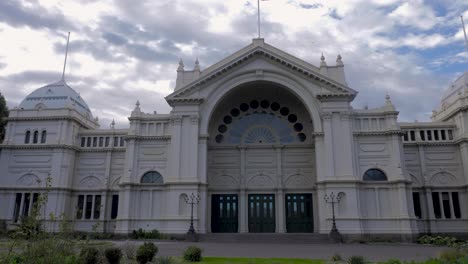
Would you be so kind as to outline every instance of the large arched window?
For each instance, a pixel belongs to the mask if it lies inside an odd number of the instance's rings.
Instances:
[[[30,139],[31,133],[28,129],[28,131],[26,131],[25,139],[24,143],[27,144],[31,143],[30,142]]]
[[[384,172],[379,169],[369,169],[364,173],[363,180],[366,181],[387,181],[387,178]]]
[[[47,133],[45,130],[43,132],[42,130],[41,137],[41,143],[46,143]]]
[[[159,173],[155,171],[149,171],[143,175],[141,179],[141,183],[150,184],[163,184],[163,179],[160,173]]]
[[[36,144],[38,143],[38,139],[39,133],[36,129],[36,131],[34,131],[33,136],[33,143]]]

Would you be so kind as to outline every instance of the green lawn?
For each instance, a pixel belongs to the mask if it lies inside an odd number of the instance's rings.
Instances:
[[[325,262],[321,260],[296,259],[286,258],[233,258],[211,257],[203,257],[203,261],[197,263],[202,264],[321,264]]]

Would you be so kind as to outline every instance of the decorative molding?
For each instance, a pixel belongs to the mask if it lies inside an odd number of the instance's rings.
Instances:
[[[166,98],[166,100],[170,106],[174,107],[176,105],[198,105],[203,103],[205,99],[203,98],[172,98],[170,99]]]

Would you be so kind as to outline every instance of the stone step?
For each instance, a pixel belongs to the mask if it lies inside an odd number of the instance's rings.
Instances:
[[[307,233],[209,233],[205,234],[199,234],[199,241],[206,242],[238,243],[286,243],[309,244],[323,244],[330,243],[329,239],[327,234]]]

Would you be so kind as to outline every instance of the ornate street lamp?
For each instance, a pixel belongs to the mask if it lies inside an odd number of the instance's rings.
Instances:
[[[192,239],[195,239],[196,233],[196,232],[193,225],[193,210],[194,204],[198,204],[200,202],[200,198],[198,194],[191,193],[191,195],[184,198],[186,203],[191,205],[191,216],[190,227],[187,233]]]
[[[332,228],[329,234],[330,239],[334,242],[337,243],[342,242],[342,238],[336,226],[335,215],[335,203],[339,203],[341,199],[341,195],[335,195],[332,191],[330,195],[326,194],[324,195],[324,199],[326,203],[331,203],[332,205]]]

